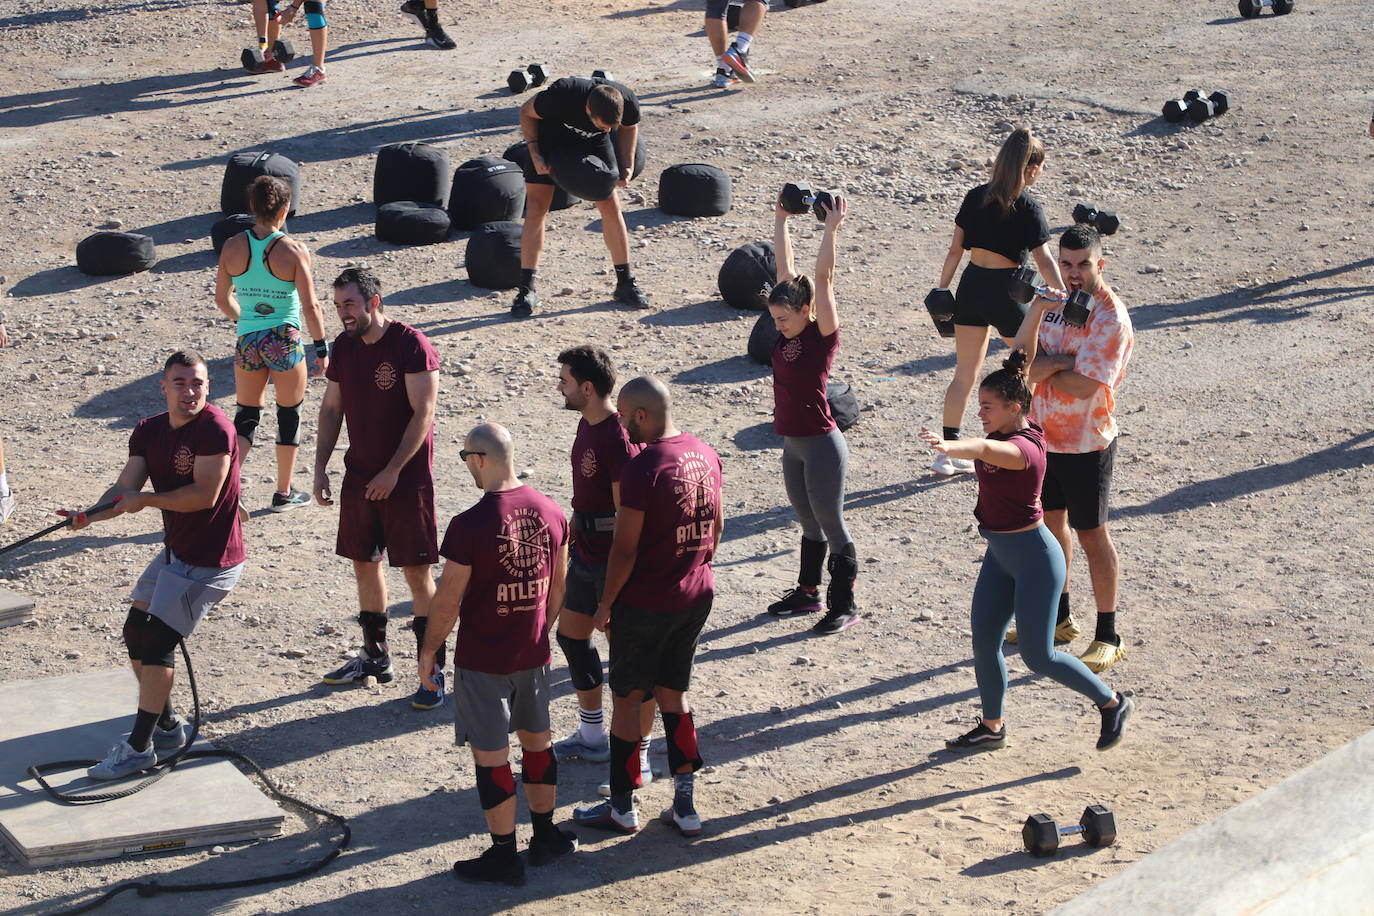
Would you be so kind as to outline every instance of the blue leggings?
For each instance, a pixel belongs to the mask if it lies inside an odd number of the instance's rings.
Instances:
[[[1066,569],[1062,548],[1044,525],[1026,531],[1002,534],[979,529],[989,543],[973,593],[971,623],[975,673],[985,719],[1002,719],[1008,676],[1001,645],[1014,615],[1021,656],[1031,671],[1042,674],[1092,699],[1098,707],[1110,702],[1116,694],[1076,657],[1055,649],[1053,641],[1059,598],[1065,579]]]

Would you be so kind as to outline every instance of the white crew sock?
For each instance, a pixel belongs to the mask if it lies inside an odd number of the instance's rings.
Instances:
[[[607,738],[604,726],[604,717],[603,710],[599,708],[594,710],[579,708],[580,724],[579,734],[584,741],[596,743],[604,742]]]
[[[750,46],[753,40],[753,36],[747,33],[739,31],[733,44],[743,53],[747,53]]]

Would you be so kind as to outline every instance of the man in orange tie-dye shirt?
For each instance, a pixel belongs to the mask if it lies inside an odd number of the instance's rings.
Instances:
[[[1035,390],[1029,419],[1043,427],[1047,451],[1047,470],[1042,496],[1046,525],[1063,546],[1067,566],[1073,552],[1072,528],[1087,559],[1097,612],[1095,637],[1081,660],[1097,673],[1126,658],[1124,643],[1114,628],[1119,572],[1118,554],[1107,527],[1110,488],[1118,431],[1114,414],[1115,392],[1124,377],[1133,346],[1133,328],[1125,306],[1101,277],[1105,263],[1100,235],[1090,225],[1078,224],[1065,231],[1060,238],[1060,271],[1070,291],[1081,289],[1094,297],[1090,314],[1082,328],[1065,323],[1062,304],[1045,309],[1039,325],[1039,350],[1028,374]],[[1069,614],[1069,580],[1066,574],[1055,640],[1070,641],[1080,633]]]

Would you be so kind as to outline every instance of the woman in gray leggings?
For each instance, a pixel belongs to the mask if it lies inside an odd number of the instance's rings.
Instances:
[[[782,464],[786,491],[802,525],[801,566],[797,586],[767,608],[771,615],[785,617],[820,611],[819,585],[828,542],[830,583],[826,593],[827,612],[812,630],[825,636],[843,631],[861,619],[853,600],[853,586],[857,571],[856,551],[842,517],[848,447],[832,416],[826,394],[828,375],[839,344],[839,318],[833,290],[836,236],[847,212],[847,202],[839,196],[826,211],[823,234],[816,261],[814,281],[795,272],[786,212],[779,201],[775,209],[775,251],[778,275],[767,305],[780,335],[773,348],[774,430],[784,437]]]

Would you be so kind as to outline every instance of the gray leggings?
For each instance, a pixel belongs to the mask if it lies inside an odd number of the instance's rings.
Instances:
[[[813,541],[830,541],[833,550],[852,541],[843,518],[843,504],[847,466],[847,445],[842,433],[836,427],[825,434],[801,437],[784,436],[782,459],[784,483],[789,500],[801,523],[804,537]]]

